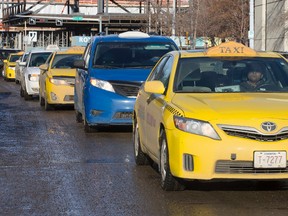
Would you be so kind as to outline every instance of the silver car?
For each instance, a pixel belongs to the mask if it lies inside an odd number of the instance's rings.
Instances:
[[[16,62],[15,71],[15,82],[16,84],[20,84],[21,72],[22,74],[23,67],[23,63],[21,66],[20,63],[22,62],[26,62],[29,52],[24,53]]]
[[[19,66],[23,66],[23,70],[21,74],[20,75],[20,84],[21,86],[20,91],[20,95],[26,100],[30,100],[34,96],[38,96],[39,94],[39,77],[40,71],[39,66],[45,63],[49,56],[51,55],[52,51],[42,51],[36,50],[38,51],[30,51],[27,58],[26,62],[19,62]]]

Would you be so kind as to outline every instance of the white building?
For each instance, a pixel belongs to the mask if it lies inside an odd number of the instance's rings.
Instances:
[[[288,0],[254,0],[254,49],[258,50],[267,51],[288,51]]]

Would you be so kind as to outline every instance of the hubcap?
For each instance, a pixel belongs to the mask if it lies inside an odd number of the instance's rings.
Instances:
[[[134,146],[135,156],[138,156],[139,148],[139,141],[138,128],[138,124],[136,124],[134,131]]]
[[[167,151],[166,140],[164,139],[163,138],[160,158],[161,170],[161,176],[163,181],[164,181],[166,177],[166,173],[167,159]]]

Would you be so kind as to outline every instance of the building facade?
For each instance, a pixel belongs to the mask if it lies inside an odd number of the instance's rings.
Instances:
[[[254,20],[254,47],[256,50],[269,51],[288,51],[288,0],[254,0],[254,15],[255,13]]]

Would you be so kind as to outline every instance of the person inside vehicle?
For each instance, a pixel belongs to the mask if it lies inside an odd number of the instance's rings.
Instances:
[[[262,89],[258,89],[265,84],[264,76],[263,71],[260,65],[254,64],[253,65],[248,67],[247,81],[240,83],[241,92],[242,91],[258,91]]]

